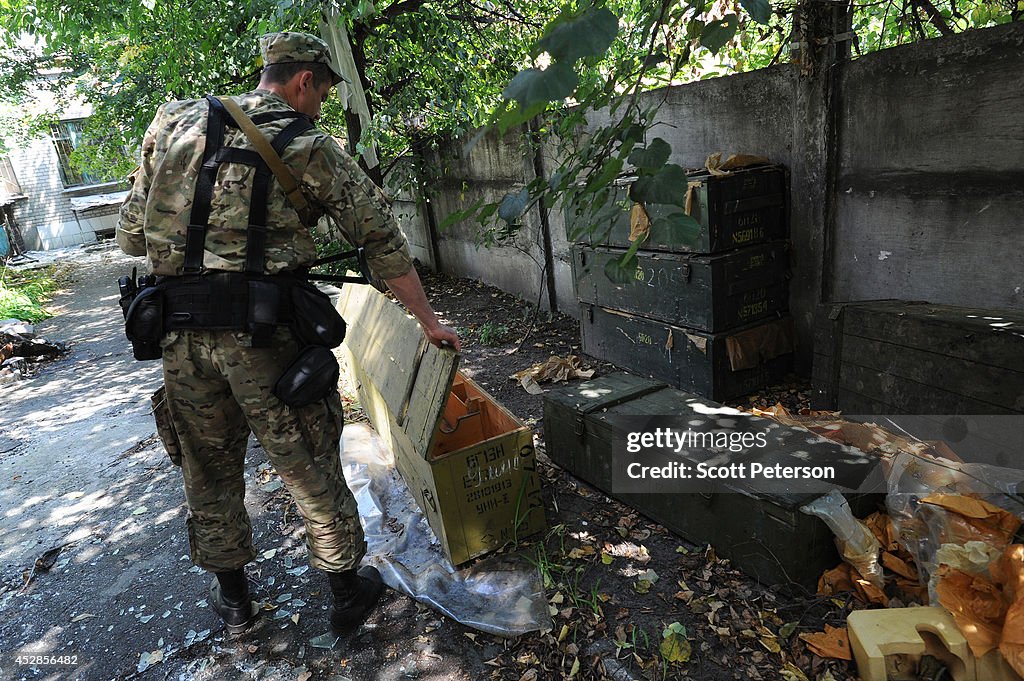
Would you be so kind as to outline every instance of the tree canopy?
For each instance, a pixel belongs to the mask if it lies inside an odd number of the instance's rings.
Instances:
[[[324,16],[342,17],[373,120],[367,130],[332,97],[320,125],[333,134],[346,133],[355,154],[372,142],[379,145],[384,167],[416,145],[444,136],[456,136],[486,124],[505,131],[530,121],[534,136],[552,135],[562,143],[561,164],[550,183],[540,180],[492,205],[472,205],[450,219],[474,217],[488,226],[487,239],[512,233],[526,208],[570,192],[583,207],[604,205],[609,185],[624,168],[634,167],[637,177],[629,193],[634,200],[652,203],[673,202],[677,193],[664,190],[678,181],[682,169],[669,163],[668,143],[648,133],[653,112],[640,108],[638,94],[651,88],[765,66],[787,59],[797,0],[525,0],[340,0],[335,6],[312,0],[227,0],[221,3],[114,0],[100,8],[88,0],[0,0],[0,103],[17,104],[27,96],[30,82],[57,89],[70,88],[94,108],[85,132],[92,143],[79,148],[73,160],[92,175],[123,176],[135,162],[133,150],[160,103],[209,93],[232,94],[254,87],[260,68],[257,37],[273,30],[304,30],[316,33]],[[1021,19],[1022,5],[1016,0],[864,0],[851,6],[854,50],[859,53],[937,35]],[[45,129],[57,112],[25,122],[8,109],[7,117],[0,116],[0,136],[16,128],[25,135]],[[581,138],[578,133],[591,110],[609,111],[613,122]]]

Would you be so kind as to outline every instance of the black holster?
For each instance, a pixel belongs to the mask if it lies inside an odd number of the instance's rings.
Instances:
[[[160,342],[164,333],[164,297],[162,289],[157,286],[150,286],[140,290],[128,307],[125,324],[125,333],[132,346],[134,358],[141,361],[159,359],[163,356]]]

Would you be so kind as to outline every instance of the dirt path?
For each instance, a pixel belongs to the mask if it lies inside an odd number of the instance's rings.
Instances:
[[[146,679],[313,678],[389,679],[414,675],[450,679],[480,678],[484,658],[479,649],[463,650],[461,628],[391,591],[383,608],[355,640],[324,651],[310,642],[326,632],[326,593],[321,575],[307,567],[300,522],[254,441],[247,462],[248,504],[258,548],[266,553],[248,570],[258,598],[275,606],[246,637],[229,638],[205,601],[209,577],[189,562],[180,476],[156,439],[147,400],[160,381],[159,362],[134,362],[122,333],[114,281],[138,261],[107,251],[75,254],[74,288],[56,299],[62,313],[37,327],[40,336],[69,343],[72,352],[28,381],[0,387],[3,412],[0,421],[0,566],[0,678]],[[35,654],[74,658],[74,665],[18,664]],[[50,569],[32,569],[37,559],[59,547]]]

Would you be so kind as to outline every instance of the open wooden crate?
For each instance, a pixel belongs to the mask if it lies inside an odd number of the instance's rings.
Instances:
[[[391,447],[399,470],[452,563],[458,565],[543,529],[545,523],[531,430],[470,379],[458,372],[458,354],[428,344],[414,319],[372,287],[348,285],[343,290],[338,306],[349,327],[344,346],[348,374],[374,427]]]

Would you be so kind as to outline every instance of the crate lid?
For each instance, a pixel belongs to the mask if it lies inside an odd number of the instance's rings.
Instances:
[[[370,286],[348,284],[343,287],[338,307],[348,326],[345,343],[363,379],[371,381],[382,404],[365,405],[376,429],[382,433],[384,427],[400,429],[418,454],[424,458],[431,452],[439,423],[458,369],[459,355],[452,350],[437,348],[426,340],[416,320],[399,306]],[[380,423],[386,411],[388,423]]]
[[[665,388],[663,383],[624,372],[617,372],[579,383],[574,383],[548,391],[544,397],[544,402],[551,402],[567,406],[580,414],[585,414],[610,407]]]

